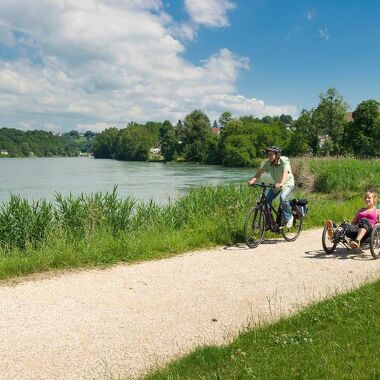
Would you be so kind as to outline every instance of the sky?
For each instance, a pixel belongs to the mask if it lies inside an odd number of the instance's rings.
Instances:
[[[250,115],[257,116],[289,114],[296,118],[304,108],[310,109],[318,105],[319,95],[334,86],[353,110],[361,101],[380,98],[380,0],[294,0],[290,1],[276,0],[0,0],[0,126],[25,130],[38,129],[55,132],[64,132],[72,130],[100,132],[110,127],[124,128],[129,122],[168,121],[175,123],[195,109],[202,109],[213,123],[222,113],[228,110],[235,117]]]

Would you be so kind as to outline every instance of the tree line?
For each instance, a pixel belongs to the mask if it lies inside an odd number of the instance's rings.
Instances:
[[[283,147],[283,153],[291,156],[308,155],[323,156],[328,155],[332,156],[349,155],[360,157],[368,157],[380,155],[380,103],[372,99],[361,102],[352,114],[348,112],[348,105],[336,89],[332,88],[320,95],[318,106],[310,110],[304,109],[296,121],[290,115],[266,116],[260,119],[252,116],[233,118],[230,112],[221,113],[218,121],[211,124],[207,115],[202,110],[194,110],[175,125],[166,120],[162,123],[149,122],[144,125],[131,122],[125,129],[110,128],[97,135],[94,144],[94,156],[100,158],[112,158],[122,160],[148,160],[150,148],[160,147],[163,159],[167,161],[178,160],[211,164],[222,164],[228,166],[255,166],[262,158],[264,148],[269,145],[277,145]]]
[[[296,121],[289,115],[258,118],[251,116],[234,117],[227,111],[221,114],[218,120],[211,123],[209,118],[202,110],[194,110],[174,125],[169,121],[140,123],[130,122],[125,129],[109,128],[98,134],[88,131],[82,136],[76,130],[57,135],[50,132],[34,130],[25,132],[17,129],[0,128],[0,150],[7,150],[9,157],[35,156],[39,157],[60,156],[77,156],[80,152],[93,152],[96,158],[108,158],[122,160],[134,160],[143,161],[151,159],[151,147],[160,148],[160,158],[166,161],[184,161],[211,164],[222,164],[228,166],[256,166],[261,159],[264,148],[269,145],[277,145],[283,147],[283,153],[290,156],[308,155],[323,156],[327,155],[334,156],[349,155],[357,157],[371,157],[380,155],[380,125],[379,102],[373,99],[362,101],[352,113],[348,113],[348,105],[335,88],[329,88],[326,93],[320,94],[318,106],[309,110],[303,109]]]
[[[75,130],[61,134],[54,134],[50,132],[39,130],[34,130],[24,131],[12,128],[0,128],[0,149],[6,151],[8,157],[29,157],[33,156],[40,157],[65,156],[78,156],[80,152],[92,152],[92,143],[95,137],[95,133],[88,131],[82,136]]]

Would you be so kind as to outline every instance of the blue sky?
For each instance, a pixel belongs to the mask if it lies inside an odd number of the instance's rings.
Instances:
[[[290,114],[295,118],[303,108],[309,109],[318,105],[318,95],[335,86],[353,110],[362,100],[373,99],[380,100],[380,1],[332,0],[328,1],[202,0],[67,0],[5,0],[0,3],[0,126],[58,131],[75,129],[100,131],[111,126],[123,127],[130,121],[138,122],[171,120],[175,122],[196,108],[203,109],[213,121],[224,111],[231,111],[233,116],[252,115],[256,116]]]

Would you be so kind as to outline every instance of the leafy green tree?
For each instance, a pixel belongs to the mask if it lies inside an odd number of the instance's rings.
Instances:
[[[346,115],[349,107],[335,88],[329,88],[325,94],[320,94],[320,101],[312,116],[312,122],[319,135],[328,135],[331,140],[331,145],[329,145],[329,151],[325,153],[334,155],[338,155],[342,153],[342,141],[346,123]]]
[[[158,147],[160,144],[160,130],[162,126],[162,124],[158,122],[156,122],[148,121],[143,127],[147,132],[150,140],[150,144],[152,148],[154,146]]]
[[[119,131],[116,127],[106,129],[101,133],[96,136],[94,141],[93,148],[94,158],[117,158],[117,147],[119,135]]]
[[[250,116],[244,117],[230,121],[222,131],[221,136],[221,148],[223,164],[230,166],[247,166],[256,165],[258,160],[263,157],[262,153],[266,146],[273,145],[281,146],[284,148],[289,145],[290,133],[281,123],[266,124]]]
[[[166,120],[165,120],[162,124],[159,130],[160,142],[161,143],[164,137],[168,132],[170,130],[174,131],[174,129],[170,121]]]
[[[176,158],[177,152],[177,138],[174,131],[174,128],[170,128],[172,129],[168,129],[162,139],[161,148],[161,152],[164,157],[165,161],[170,161]]]
[[[256,151],[254,146],[251,142],[251,140],[244,135],[230,135],[225,139],[224,146],[224,154],[223,161],[224,165],[229,166],[240,166],[242,167],[247,166],[251,166],[256,155]]]
[[[184,124],[184,153],[186,161],[200,162],[205,163],[209,155],[208,148],[208,138],[211,134],[210,121],[207,115],[203,112],[199,110],[195,110],[185,117]]]
[[[288,126],[289,124],[290,126],[293,122],[293,119],[291,115],[289,115],[281,114],[279,118],[280,122]]]
[[[151,145],[151,137],[146,129],[141,126],[135,124],[133,125],[129,125],[126,129],[121,130],[117,145],[117,158],[121,160],[142,161],[146,161],[148,158]]]
[[[79,132],[75,130],[71,130],[69,133],[70,136],[77,139],[80,137]]]
[[[308,143],[304,132],[298,131],[293,131],[292,135],[289,141],[289,145],[287,147],[287,154],[291,156],[300,156],[311,153],[311,149]]]
[[[348,125],[346,137],[346,146],[351,147],[353,154],[364,157],[365,156],[380,155],[380,103],[375,100],[371,99],[366,101],[361,102],[353,113],[353,122]]]
[[[297,139],[299,144],[303,145],[299,147],[303,153],[310,152],[317,155],[320,149],[319,144],[319,138],[317,129],[312,122],[313,110],[309,111],[310,110],[303,109],[300,114],[299,118],[295,121],[293,125],[294,133],[292,137],[293,139]],[[302,142],[303,138],[306,142],[308,147],[307,149]],[[292,149],[290,155],[294,154],[297,149]]]
[[[219,121],[219,125],[221,126],[221,128],[227,127],[225,126],[229,123],[228,122],[232,120],[232,116],[231,112],[227,111],[221,114],[218,121]]]
[[[89,130],[84,133],[84,137],[89,138],[91,138],[95,136],[96,135],[95,132]]]

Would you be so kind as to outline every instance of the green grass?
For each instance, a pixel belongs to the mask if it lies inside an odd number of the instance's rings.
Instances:
[[[347,294],[316,304],[293,316],[270,325],[254,328],[242,334],[231,344],[221,347],[210,346],[198,349],[193,353],[146,377],[147,380],[170,379],[309,379],[380,379],[380,361],[379,357],[380,347],[380,280]]]
[[[380,159],[361,160],[350,158],[317,158],[304,157],[292,159],[292,164],[296,172],[303,182],[312,182],[311,190],[322,193],[334,193],[351,194],[364,193],[368,187],[380,188]],[[297,173],[300,171],[305,173]]]
[[[130,198],[118,199],[116,189],[110,193],[63,197],[57,193],[54,205],[44,201],[31,203],[17,196],[12,196],[9,202],[0,205],[0,279],[53,269],[72,268],[109,264],[124,261],[130,262],[163,257],[197,248],[205,248],[217,245],[230,245],[243,241],[242,231],[246,213],[257,198],[259,191],[240,186],[228,186],[206,187],[190,191],[187,195],[174,202],[164,206],[152,202],[142,203]],[[293,161],[299,176],[306,185],[310,177],[316,191],[306,194],[298,193],[297,197],[307,197],[309,201],[309,214],[305,222],[305,228],[321,227],[326,219],[351,221],[357,209],[362,206],[362,195],[366,186],[380,185],[380,160],[305,158]]]
[[[58,195],[54,206],[44,202],[30,204],[25,200],[15,197],[0,207],[0,279],[4,279],[47,270],[109,265],[120,261],[131,262],[160,258],[194,249],[206,248],[218,245],[232,245],[243,241],[243,226],[246,213],[258,196],[258,191],[241,186],[229,186],[207,187],[191,191],[185,196],[165,206],[159,205],[153,202],[140,203],[130,198],[117,199],[116,188],[113,193],[85,195],[78,197],[62,197]],[[321,227],[327,216],[339,221],[345,218],[350,219],[362,202],[358,196],[348,199],[323,195],[309,194],[310,205],[309,214],[305,222],[305,228]]]

